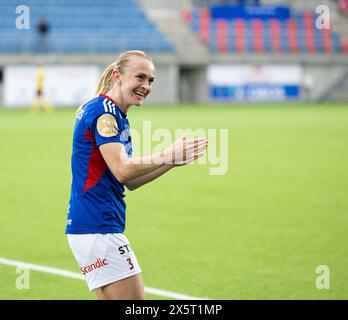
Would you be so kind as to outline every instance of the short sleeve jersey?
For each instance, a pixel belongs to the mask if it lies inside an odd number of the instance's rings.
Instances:
[[[122,233],[125,228],[125,220],[126,204],[124,200],[124,186],[114,177],[100,153],[99,146],[103,144],[115,142],[123,144],[128,157],[132,157],[132,146],[129,123],[127,117],[107,95],[100,95],[81,106],[77,111],[73,140],[71,164],[72,176],[71,193],[66,228],[66,234],[107,233]]]

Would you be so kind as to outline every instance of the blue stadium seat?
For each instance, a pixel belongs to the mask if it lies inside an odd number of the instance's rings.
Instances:
[[[38,39],[36,27],[41,16],[45,16],[50,26],[50,30],[44,48],[48,52],[112,52],[126,50],[130,48],[137,49],[145,49],[150,52],[174,52],[174,47],[169,41],[146,16],[135,0],[104,0],[97,2],[93,0],[26,0],[25,4],[30,8],[30,30],[16,30],[15,25],[15,9],[17,5],[23,5],[22,1],[14,0],[11,5],[6,0],[0,0],[0,50],[4,52],[35,52],[40,49],[37,45]]]

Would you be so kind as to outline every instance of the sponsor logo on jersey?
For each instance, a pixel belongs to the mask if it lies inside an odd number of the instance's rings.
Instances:
[[[98,258],[97,261],[91,264],[84,267],[81,267],[80,269],[83,274],[86,274],[95,270],[103,267],[107,265],[108,265],[108,263],[107,259],[102,259]]]
[[[129,244],[125,245],[118,247],[119,253],[122,255],[126,253],[128,253],[132,251],[132,250]]]
[[[103,137],[113,137],[117,135],[118,129],[117,123],[115,117],[110,114],[102,114],[104,115],[100,116],[97,122],[97,130],[99,134]]]

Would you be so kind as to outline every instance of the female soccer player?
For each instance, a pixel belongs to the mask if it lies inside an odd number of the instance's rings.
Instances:
[[[173,168],[187,164],[202,156],[207,146],[207,139],[197,139],[188,140],[184,134],[168,148],[159,153],[144,157],[132,157],[132,144],[127,114],[131,105],[140,106],[149,94],[154,80],[154,66],[150,56],[141,51],[128,51],[118,56],[117,60],[104,71],[97,89],[97,97],[82,105],[77,112],[73,139],[72,162],[72,184],[66,230],[69,244],[84,276],[90,291],[95,291],[99,299],[144,299],[144,287],[138,262],[129,242],[124,234],[126,204],[124,200],[124,186],[132,190],[152,181]]]

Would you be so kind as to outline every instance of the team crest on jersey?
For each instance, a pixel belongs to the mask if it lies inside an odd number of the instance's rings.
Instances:
[[[107,138],[116,136],[118,131],[118,128],[116,120],[113,115],[109,114],[105,114],[101,116],[100,116],[97,122],[97,130],[99,134],[100,135]]]

